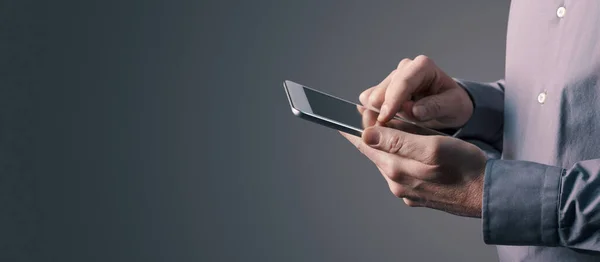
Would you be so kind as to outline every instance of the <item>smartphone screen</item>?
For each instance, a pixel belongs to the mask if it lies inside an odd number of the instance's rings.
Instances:
[[[354,135],[359,135],[366,128],[377,124],[378,112],[357,104],[346,101],[324,93],[299,85],[302,89],[307,103],[309,109],[310,113],[305,112],[311,117],[316,117],[329,122],[325,125],[335,128],[341,123],[359,132]],[[396,117],[384,125],[389,127],[416,134],[425,135],[449,135],[439,131],[421,126],[418,124],[399,117]],[[322,123],[322,121],[316,121]]]
[[[345,101],[328,96],[310,89],[305,88],[305,93],[311,107],[313,113],[345,124],[358,129],[363,129],[367,127],[363,125],[363,117],[356,104],[349,103]]]

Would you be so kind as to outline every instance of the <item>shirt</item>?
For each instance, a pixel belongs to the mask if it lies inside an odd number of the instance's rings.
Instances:
[[[501,151],[501,159],[489,159],[486,164],[482,215],[484,243],[496,244],[500,261],[600,261],[600,0],[512,0],[507,31],[505,79],[494,83],[459,82],[468,92],[474,102],[474,114],[456,136],[463,139],[475,139],[483,141]]]

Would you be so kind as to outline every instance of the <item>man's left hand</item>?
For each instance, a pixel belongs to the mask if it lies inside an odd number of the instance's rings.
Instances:
[[[483,177],[485,169],[486,159],[484,152],[474,145],[452,137],[442,136],[427,136],[417,135],[382,126],[374,126],[366,129],[363,133],[362,138],[342,133],[352,143],[377,166],[387,181],[390,189],[394,195],[403,199],[406,204],[412,207],[429,207],[457,215],[481,218],[483,185]]]

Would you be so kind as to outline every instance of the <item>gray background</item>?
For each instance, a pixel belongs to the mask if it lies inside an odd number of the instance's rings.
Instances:
[[[145,0],[117,1],[1,1],[0,6],[0,199],[0,261],[495,261],[495,249],[483,244],[479,220],[454,217],[438,211],[409,208],[391,194],[376,168],[335,132],[293,117],[280,82],[289,79],[356,101],[360,91],[377,83],[403,58],[426,53],[452,76],[490,82],[503,76],[506,20],[510,1],[165,1]]]

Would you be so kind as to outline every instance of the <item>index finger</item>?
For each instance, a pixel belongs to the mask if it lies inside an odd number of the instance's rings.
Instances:
[[[389,84],[392,78],[397,71],[395,68],[384,80],[382,80],[379,84],[368,89],[359,95],[359,100],[363,105],[372,109],[376,108],[379,109],[384,98],[383,95],[385,93],[385,89]]]
[[[386,90],[384,102],[381,107],[380,114],[378,118],[378,122],[386,122],[393,118],[396,113],[400,111],[404,103],[410,100],[411,97],[417,88],[423,84],[427,79],[432,70],[427,66],[431,63],[429,59],[423,56],[418,56],[412,63],[408,65],[402,70],[395,74]]]

